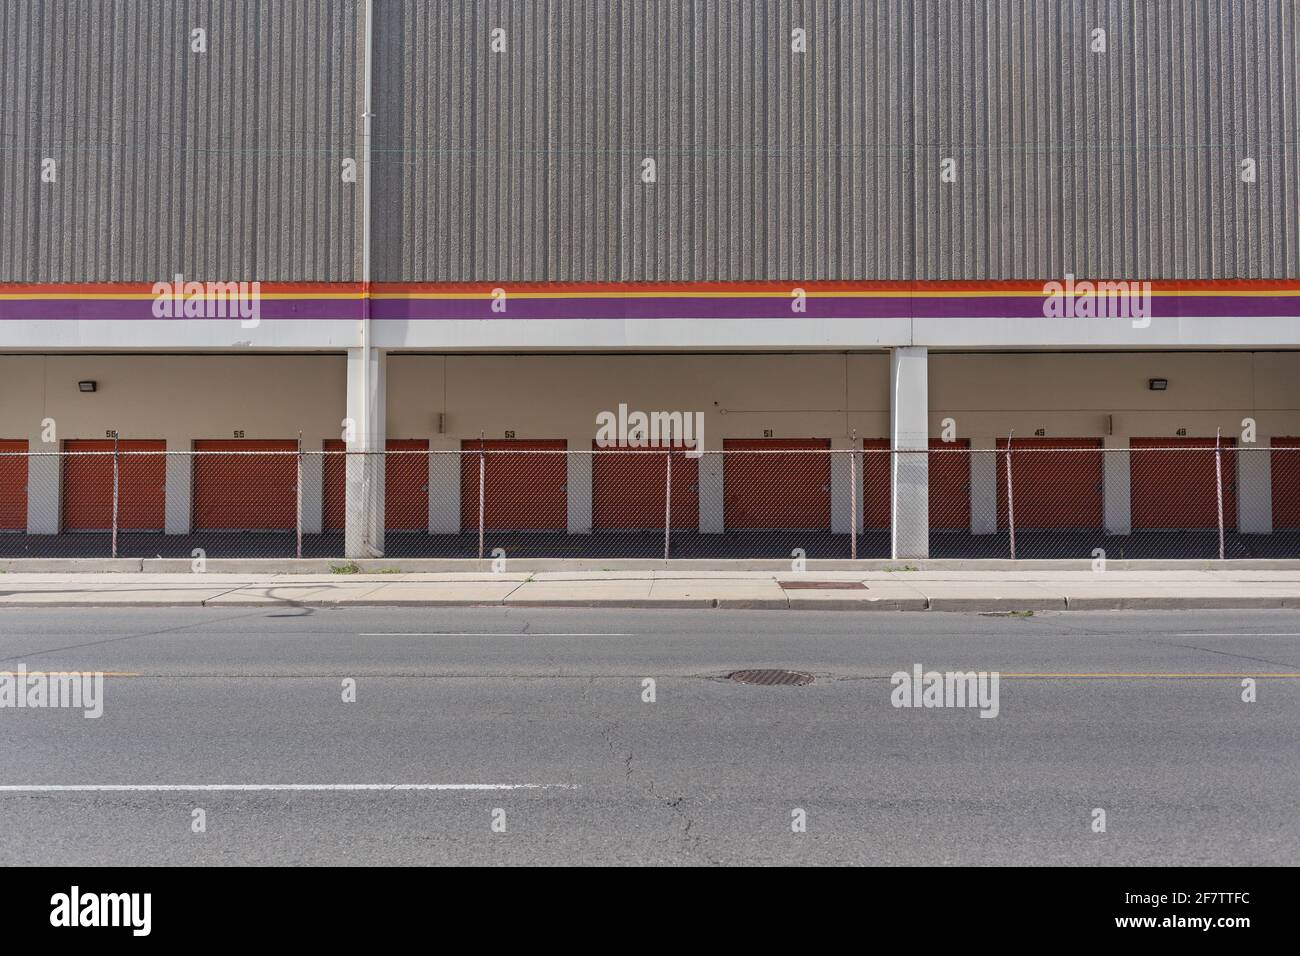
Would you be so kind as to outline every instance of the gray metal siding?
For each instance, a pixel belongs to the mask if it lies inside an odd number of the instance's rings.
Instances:
[[[40,282],[155,281],[180,272],[192,278],[346,281],[357,278],[361,186],[341,183],[340,161],[358,155],[362,40],[356,0],[4,0],[0,16],[0,280]],[[189,33],[196,26],[208,30],[208,53],[190,53]],[[58,183],[40,182],[41,159],[57,160]]]
[[[374,278],[416,281],[596,281],[1040,279],[1063,275],[1159,278],[1300,278],[1300,0],[375,0]],[[357,278],[361,187],[340,182],[339,161],[358,154],[362,77],[361,0],[6,0],[0,13],[0,281],[155,280],[179,271],[193,277],[342,281]],[[188,30],[207,26],[211,52],[189,54]],[[43,156],[59,159],[59,184],[39,183]],[[507,29],[508,53],[488,53],[489,30]],[[1107,29],[1108,53],[1088,52],[1089,31]],[[940,183],[939,161],[958,160],[958,183]],[[790,30],[808,30],[809,53],[791,53]],[[1258,182],[1239,182],[1242,157],[1257,159]],[[658,183],[639,182],[640,161],[656,159]]]

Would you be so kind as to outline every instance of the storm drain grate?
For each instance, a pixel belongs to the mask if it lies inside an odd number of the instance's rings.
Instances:
[[[868,587],[863,582],[849,581],[781,581],[777,583],[784,589],[833,590],[864,590]]]
[[[739,670],[728,675],[729,679],[740,683],[770,686],[782,685],[803,686],[814,682],[814,675],[804,672],[775,669]]]

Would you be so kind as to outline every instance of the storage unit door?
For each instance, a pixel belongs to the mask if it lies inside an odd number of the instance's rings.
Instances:
[[[327,533],[344,531],[345,526],[346,502],[346,455],[342,454],[346,449],[346,443],[338,439],[327,439],[322,442],[322,450],[327,453],[323,456],[322,471],[322,529]]]
[[[928,469],[929,527],[931,531],[970,531],[970,454],[963,449],[969,449],[969,441],[965,439],[948,442],[931,439]]]
[[[1050,529],[1096,529],[1104,526],[1103,440],[1099,438],[1016,437],[1012,441],[1011,465],[1012,471],[1011,497],[1017,530]],[[1008,528],[1007,439],[997,440],[997,448],[1005,453],[997,456],[996,471],[999,529]],[[1015,449],[1029,449],[1022,454]]]
[[[593,442],[592,480],[593,494],[593,528],[597,530],[624,530],[663,529],[665,521],[668,453],[666,449],[601,449]],[[672,484],[670,518],[672,528],[697,530],[699,524],[698,459],[678,450],[672,452]]]
[[[193,526],[195,530],[293,530],[296,526],[297,496],[297,462],[294,454],[240,455],[232,452],[296,452],[298,443],[293,440],[201,440],[194,443],[194,451],[219,453],[195,455],[193,469]]]
[[[892,481],[892,456],[883,452],[892,446],[888,439],[868,439],[863,440],[864,453],[862,461],[864,530],[889,530],[891,521]]]
[[[822,439],[727,439],[724,443],[724,499],[724,520],[726,529],[829,529],[831,504],[830,479],[830,456],[819,451],[830,448],[830,441]],[[781,454],[736,454],[747,451],[777,451]]]
[[[389,531],[417,531],[427,533],[429,514],[429,441],[422,439],[391,439],[386,442],[387,451],[401,453],[385,456],[385,529]]]
[[[0,440],[0,531],[25,531],[27,526],[27,505],[28,459],[22,454],[28,451],[27,440]]]
[[[158,454],[119,454],[118,459],[118,529],[122,531],[162,531],[165,523],[165,458],[166,442],[157,440],[118,440],[118,452],[149,452]],[[110,454],[64,456],[62,460],[62,526],[65,531],[107,531],[112,528],[114,455]],[[113,452],[114,440],[67,440],[63,447],[66,452]]]
[[[1272,438],[1271,447],[1284,450],[1271,452],[1272,514],[1272,525],[1275,530],[1285,530],[1300,529],[1300,437]]]
[[[484,527],[489,530],[544,531],[567,530],[567,456],[562,454],[486,454],[484,458]],[[462,531],[477,531],[479,519],[479,455],[461,454]],[[565,440],[470,440],[462,441],[463,452],[489,451],[563,451],[568,447]]]
[[[1132,438],[1130,443],[1131,519],[1133,529],[1216,529],[1218,525],[1218,485],[1216,475],[1215,438]],[[1222,475],[1224,528],[1236,528],[1236,456],[1231,439],[1223,439]],[[1162,448],[1177,449],[1173,451],[1149,450]]]

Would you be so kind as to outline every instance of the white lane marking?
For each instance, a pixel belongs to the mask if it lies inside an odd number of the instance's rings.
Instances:
[[[358,636],[367,637],[389,636],[414,637],[439,637],[443,636],[466,637],[617,637],[639,636],[638,634],[627,632],[567,633],[533,633],[511,632],[492,633],[474,632],[363,632]]]
[[[259,791],[487,791],[553,789],[576,790],[579,786],[570,784],[502,783],[427,784],[411,783],[371,783],[367,784],[125,784],[109,785],[87,784],[65,785],[0,785],[0,792],[201,792],[224,791],[250,792]]]
[[[1215,633],[1199,632],[1192,632],[1175,634],[1176,637],[1254,637],[1258,636],[1275,637],[1300,637],[1300,632],[1244,632]]]

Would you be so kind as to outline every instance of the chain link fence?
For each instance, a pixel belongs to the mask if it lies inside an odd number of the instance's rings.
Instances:
[[[841,449],[807,446],[702,452],[658,449],[501,449],[446,451],[402,447],[384,452],[274,450],[169,452],[140,448],[126,441],[91,450],[54,452],[0,451],[0,557],[293,557],[693,559],[943,558],[1300,558],[1300,441],[1274,442],[1272,447],[1134,439],[1128,448],[1103,448],[1093,441],[1019,446],[1014,439],[982,450],[936,442],[929,450]]]

